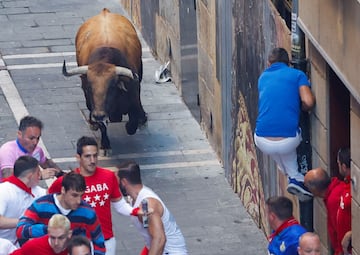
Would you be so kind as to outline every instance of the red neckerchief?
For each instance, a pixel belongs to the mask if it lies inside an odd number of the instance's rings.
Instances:
[[[293,225],[299,225],[299,222],[293,217],[291,217],[287,220],[279,227],[268,237],[268,241],[271,242],[275,236],[276,236],[285,229]]]
[[[33,197],[35,197],[33,193],[32,195],[32,191],[31,188],[27,187],[21,180],[13,175],[5,179],[4,180],[5,183],[6,181],[11,183],[15,185],[29,194]]]

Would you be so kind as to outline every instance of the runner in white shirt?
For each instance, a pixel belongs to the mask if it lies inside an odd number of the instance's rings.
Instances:
[[[46,190],[38,186],[40,178],[40,170],[38,161],[34,158],[30,156],[22,156],[16,160],[14,167],[14,171],[13,175],[5,179],[3,183],[0,183],[0,238],[4,238],[17,245],[16,228],[19,218],[23,213],[32,203],[35,199],[46,194]]]
[[[139,216],[132,216],[131,218],[135,226],[143,237],[145,241],[145,246],[140,254],[143,255],[152,254],[187,255],[187,251],[185,241],[183,236],[173,216],[156,193],[142,184],[139,165],[134,162],[128,162],[118,166],[118,175],[120,188],[124,196],[129,195],[132,200],[132,206],[135,207],[141,206],[142,201],[146,198],[149,208],[152,208],[152,213],[147,216],[148,226],[144,226],[143,221],[143,217]]]

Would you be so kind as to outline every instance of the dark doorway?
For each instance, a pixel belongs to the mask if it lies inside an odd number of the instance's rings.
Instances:
[[[329,134],[330,142],[329,140],[330,148],[330,170],[332,176],[338,176],[337,153],[339,148],[346,147],[350,147],[350,94],[348,90],[333,70],[329,66],[328,70],[329,92],[330,97],[329,100],[329,121],[330,119],[329,128],[330,126]]]

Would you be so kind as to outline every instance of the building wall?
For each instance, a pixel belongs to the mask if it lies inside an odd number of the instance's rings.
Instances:
[[[329,69],[331,68],[350,93],[350,106],[348,110],[350,117],[350,129],[351,169],[351,174],[354,181],[352,192],[352,234],[353,254],[360,254],[360,231],[359,227],[360,207],[360,190],[358,190],[356,181],[360,179],[360,151],[359,147],[360,123],[360,79],[358,74],[360,51],[359,47],[360,39],[360,2],[356,0],[343,1],[329,0],[325,1],[316,0],[314,1],[299,1],[299,24],[307,37],[308,57],[311,63],[311,78],[317,101],[311,121],[312,127],[313,165],[322,167],[331,173],[331,162],[332,158],[331,142],[336,135],[331,129],[330,120],[334,113],[330,111],[329,92],[330,88]],[[326,210],[321,199],[314,199],[314,228],[320,235],[324,249],[323,254],[328,254],[329,243],[327,239]]]
[[[350,114],[351,130],[351,173],[353,182],[352,196],[352,236],[353,254],[360,254],[360,226],[359,222],[360,216],[360,188],[359,184],[360,180],[360,127],[360,105],[358,101],[353,97],[351,99],[351,110]]]
[[[313,166],[316,167],[320,167],[327,170],[330,174],[328,163],[329,162],[328,127],[329,120],[328,107],[328,94],[326,74],[327,70],[327,63],[312,44],[308,42],[307,50],[311,68],[311,76],[312,90],[317,100],[316,105],[311,116],[311,121],[312,129],[311,127]],[[322,246],[322,254],[328,254],[329,242],[327,228],[327,213],[325,205],[322,198],[314,198],[314,231],[318,233],[320,237]]]
[[[360,62],[360,51],[359,47],[360,43],[360,3],[356,0],[341,1],[335,0],[315,0],[313,1],[299,1],[299,23],[309,39],[318,49],[324,58],[338,75],[356,99],[358,101],[360,101],[360,78],[358,74],[358,70]]]
[[[221,103],[221,88],[216,76],[216,8],[216,0],[199,0],[201,1],[196,1],[198,41],[198,66],[199,68],[198,77],[199,95],[200,101],[201,125],[213,147],[219,156],[219,158],[223,158],[222,151],[222,141],[221,137],[222,132]]]
[[[276,10],[270,1],[261,1],[251,2],[244,0],[238,0],[233,7],[233,38],[234,42],[233,57],[233,114],[232,118],[234,119],[232,150],[230,157],[232,164],[231,175],[229,179],[234,191],[238,193],[241,200],[253,218],[265,231],[269,230],[266,220],[264,201],[270,196],[281,194],[288,195],[285,191],[287,184],[287,179],[277,170],[273,161],[256,149],[253,139],[253,132],[256,124],[258,96],[257,80],[262,71],[266,68],[267,62],[267,57],[272,48],[277,47],[285,47],[290,53],[290,32],[285,23]],[[297,210],[297,203],[294,199],[295,205]]]

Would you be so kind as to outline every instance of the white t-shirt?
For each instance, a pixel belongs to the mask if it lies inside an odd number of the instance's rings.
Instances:
[[[139,193],[135,202],[133,206],[134,208],[138,207],[143,199],[148,198],[154,198],[158,200],[162,205],[164,210],[161,218],[164,228],[166,239],[166,241],[164,249],[163,254],[178,255],[187,255],[187,251],[185,241],[183,236],[173,216],[156,193],[149,188],[144,185]],[[144,238],[147,248],[150,248],[151,241],[151,237],[147,228],[144,228],[143,225],[136,216],[131,216],[131,220],[140,233]]]
[[[46,190],[38,186],[32,188],[32,192],[35,197],[32,196],[12,183],[8,182],[0,183],[0,215],[4,217],[11,218],[19,218],[24,212],[32,203],[36,198],[46,195]],[[15,243],[16,239],[16,228],[12,228],[10,229],[0,229],[0,238],[4,238],[7,239],[13,243]]]
[[[0,255],[7,255],[11,253],[18,248],[8,240],[6,239],[0,238]]]

